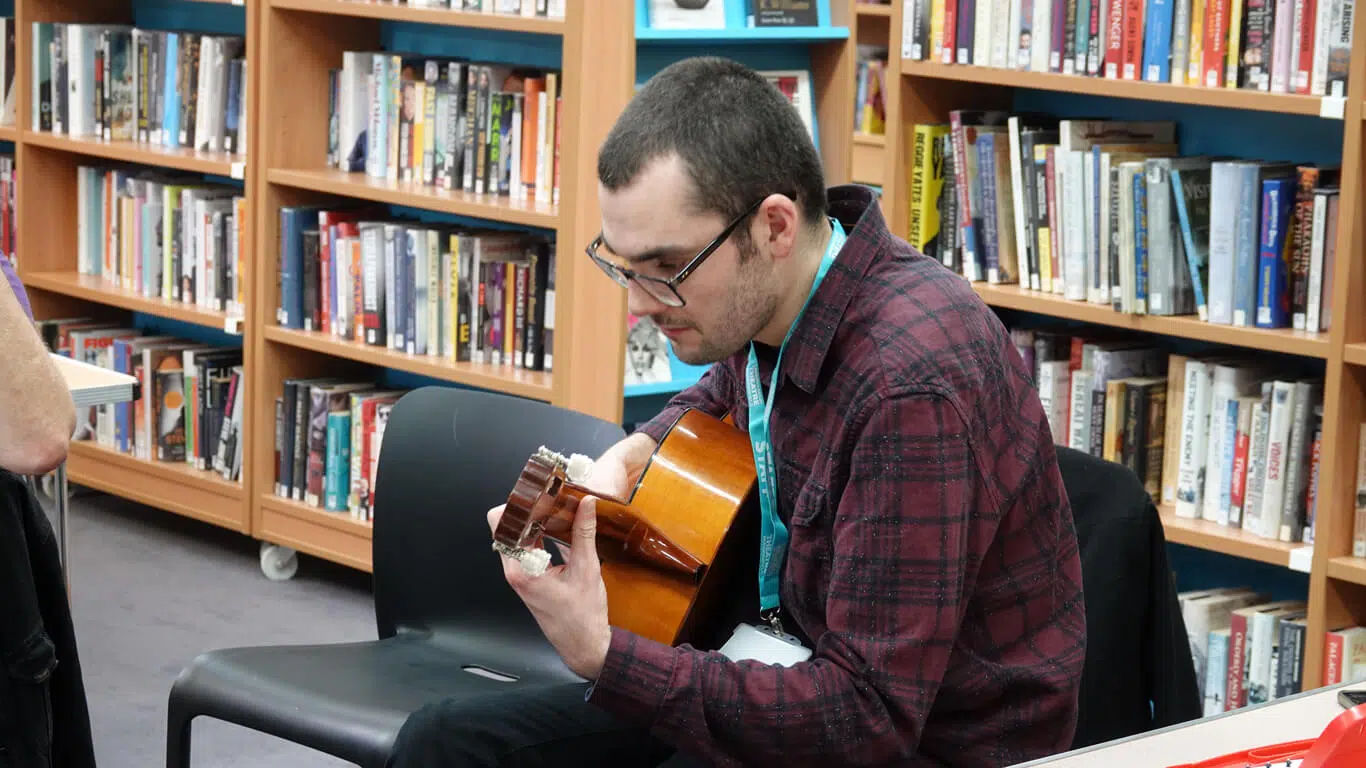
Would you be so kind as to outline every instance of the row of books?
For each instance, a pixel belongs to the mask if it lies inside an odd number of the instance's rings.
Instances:
[[[386,389],[374,383],[333,378],[285,379],[280,396],[275,397],[275,495],[331,512],[344,513],[357,520],[373,520],[373,491],[383,437],[389,414],[406,390]]]
[[[282,327],[322,332],[340,338],[418,355],[539,370],[552,369],[555,301],[555,243],[543,237],[522,232],[437,225],[391,217],[371,206],[342,209],[290,207],[280,209],[281,264],[277,320]]]
[[[875,46],[859,44],[857,48],[855,111],[855,131],[867,135],[885,135],[886,111],[886,73],[888,65],[888,49],[884,46]]]
[[[33,22],[32,129],[76,137],[91,137],[241,155],[247,145],[245,40],[241,36],[144,29],[126,25]]]
[[[405,4],[411,7],[447,9],[496,15],[514,15],[531,18],[564,18],[566,0],[407,0]]]
[[[240,187],[209,183],[196,176],[134,166],[83,166],[77,166],[78,272],[100,277],[143,296],[187,303],[241,317],[243,310],[245,251],[240,245],[246,241],[246,200]]]
[[[1219,88],[1346,97],[1355,0],[1017,0],[904,0],[902,46],[904,58],[959,64]]]
[[[1014,344],[1031,369],[1056,442],[1132,468],[1154,499],[1172,506],[1177,517],[1208,520],[1271,540],[1312,543],[1322,427],[1322,379],[1272,366],[1247,354],[1232,352],[1204,355],[1172,354],[1148,340],[1103,330],[1081,332],[1013,329]]]
[[[141,330],[106,321],[79,317],[37,321],[34,326],[50,351],[135,377],[141,384],[137,401],[78,409],[75,440],[87,440],[146,461],[183,462],[201,470],[212,471],[231,481],[240,481],[242,458],[242,426],[245,414],[242,348],[201,344],[167,335],[147,335]]]
[[[1307,639],[1306,603],[1301,600],[1270,600],[1267,596],[1249,588],[1222,588],[1178,593],[1178,598],[1195,665],[1197,682],[1204,705],[1205,716],[1263,703],[1301,692],[1305,687],[1303,679],[1303,661]]]
[[[436,59],[391,52],[345,51],[340,69],[330,71],[329,166],[382,179],[418,182],[428,186],[540,202],[559,202],[560,73],[454,59]]]
[[[1194,315],[1215,324],[1320,331],[1329,329],[1340,167],[1178,154],[1175,122],[1163,121],[1066,120],[1047,114],[955,109],[948,124],[921,124],[912,129],[911,242],[970,280],[1027,287],[1136,314]]]

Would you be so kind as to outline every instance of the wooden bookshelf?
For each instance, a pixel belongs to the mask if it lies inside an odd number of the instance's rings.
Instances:
[[[24,274],[23,279],[27,287],[37,288],[88,301],[212,328],[223,329],[229,324],[228,312],[214,310],[187,303],[147,297],[105,278],[73,272],[33,272]]]
[[[394,181],[369,177],[362,173],[350,173],[333,170],[316,170],[312,171],[273,169],[268,172],[268,182],[278,185],[382,203],[552,230],[559,226],[559,209],[552,204],[534,201],[516,201],[503,197],[443,189],[414,182]]]
[[[73,482],[164,510],[243,533],[250,533],[251,527],[242,484],[227,481],[214,472],[197,469],[184,462],[164,462],[143,460],[90,441],[76,441],[71,444],[67,465],[69,477]]]
[[[257,501],[253,532],[257,538],[289,547],[295,550],[368,572],[372,571],[372,541],[373,527],[371,523],[353,519],[348,514],[323,510],[304,503],[275,496],[267,490],[260,493]]]
[[[73,137],[38,131],[23,131],[23,143],[27,146],[44,147],[103,159],[185,171],[200,174],[208,174],[241,179],[245,171],[245,158],[240,155],[196,151],[188,148],[168,147],[148,143],[128,141],[108,141],[92,137]]]
[[[1327,334],[1316,334],[1284,329],[1265,329],[1219,325],[1201,321],[1196,316],[1166,316],[1129,314],[1116,311],[1107,306],[1066,299],[1055,294],[1022,289],[1017,285],[991,285],[984,283],[973,283],[974,290],[989,305],[1089,323],[1160,335],[1316,358],[1327,358],[1330,346]]]
[[[853,181],[878,186],[882,185],[885,177],[886,143],[886,135],[875,135],[856,132],[853,139],[853,147],[851,177]]]
[[[1355,365],[1362,366],[1366,366],[1366,343],[1353,343],[1344,345],[1343,355],[1345,362]]]
[[[198,151],[130,141],[107,141],[93,136],[77,137],[32,130],[34,105],[31,84],[35,22],[134,24],[132,4],[85,0],[56,3],[47,0],[16,0],[14,10],[17,26],[15,58],[16,124],[0,127],[0,141],[13,142],[19,183],[15,189],[15,222],[19,275],[29,292],[37,318],[87,316],[131,324],[131,312],[211,330],[241,333],[243,327],[225,312],[144,295],[104,277],[80,274],[78,260],[79,218],[77,168],[83,165],[131,165],[207,177],[210,182],[225,179],[246,180],[251,150],[259,131],[249,130],[247,151],[239,155]],[[164,510],[245,534],[251,534],[250,471],[243,469],[241,482],[227,481],[215,472],[198,470],[185,463],[149,461],[88,441],[73,443],[68,464],[72,481]],[[190,0],[240,7],[248,64],[243,96],[248,125],[256,125],[256,24],[261,4],[251,0]],[[244,299],[250,301],[251,268],[256,263],[250,238],[242,242]],[[244,349],[244,373],[248,397],[253,390],[248,356]],[[246,420],[241,439],[250,441],[252,424]],[[248,335],[241,340],[249,350],[252,339]],[[158,25],[138,20],[150,29]]]
[[[946,80],[1013,88],[1021,88],[1117,98],[1208,106],[1218,108],[1319,116],[1324,107],[1323,97],[1282,94],[1240,89],[1208,88],[1141,81],[1121,80],[942,63],[938,62],[902,60],[902,74],[915,78]]]
[[[891,4],[878,4],[859,2],[854,3],[855,13],[860,17],[877,18],[875,17],[891,18],[892,14],[892,8]]]
[[[1362,586],[1366,586],[1366,559],[1349,556],[1331,557],[1327,563],[1327,574],[1329,578]]]
[[[1201,121],[1224,120],[1232,131],[1257,131],[1261,125],[1281,125],[1280,115],[1302,120],[1342,121],[1341,176],[1334,268],[1331,277],[1331,332],[1318,333],[1225,326],[1202,322],[1194,315],[1173,317],[1123,314],[1103,306],[1009,285],[972,284],[977,294],[990,306],[1086,325],[1121,328],[1144,334],[1196,341],[1234,349],[1299,356],[1313,369],[1316,359],[1323,367],[1323,416],[1314,536],[1307,597],[1309,620],[1303,679],[1321,680],[1323,632],[1329,627],[1366,621],[1366,559],[1350,558],[1355,496],[1358,426],[1366,416],[1366,296],[1366,268],[1356,256],[1366,250],[1366,177],[1361,150],[1366,112],[1366,22],[1355,18],[1347,98],[1337,99],[1226,88],[1205,88],[901,59],[902,3],[892,4],[885,40],[869,25],[858,41],[888,46],[897,75],[888,95],[883,207],[894,232],[905,237],[909,231],[910,164],[913,126],[924,123],[947,124],[950,110],[965,108],[1012,109],[1018,92],[1039,91],[1132,101],[1176,103],[1208,108]],[[1160,512],[1168,541],[1259,562],[1286,566],[1305,557],[1304,544],[1274,541],[1205,521],[1177,518],[1166,505]],[[1081,112],[1100,118],[1092,97]],[[862,150],[857,138],[851,148],[851,159]],[[861,19],[867,12],[856,3],[852,11]]]
[[[383,368],[399,370],[483,389],[492,389],[517,396],[546,401],[553,399],[553,377],[551,373],[525,370],[512,367],[449,361],[435,357],[414,355],[335,337],[328,334],[271,326],[262,331],[267,340],[336,357],[340,357]]]
[[[1171,505],[1161,505],[1160,513],[1166,539],[1170,543],[1180,544],[1257,561],[1283,566],[1288,566],[1291,551],[1300,548],[1303,544],[1282,542],[1265,538],[1243,530],[1222,525],[1211,521],[1177,517]]]
[[[413,7],[399,3],[370,0],[271,0],[272,7],[316,13],[425,24],[457,26],[479,29],[554,35],[563,35],[565,27],[565,20],[548,18],[531,18],[502,14],[479,13],[448,9]]]

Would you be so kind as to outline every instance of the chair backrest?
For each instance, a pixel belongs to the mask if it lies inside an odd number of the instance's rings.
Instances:
[[[1086,746],[1201,717],[1202,711],[1190,647],[1181,617],[1173,575],[1168,565],[1160,519],[1156,507],[1136,474],[1128,468],[1081,451],[1060,446],[1056,448],[1059,469],[1070,504],[1080,551],[1087,632],[1087,648],[1079,700],[1080,712],[1073,748]]]
[[[385,429],[376,480],[373,547],[376,616],[380,637],[388,637],[403,629],[494,632],[520,638],[527,630],[539,637],[533,618],[505,582],[500,559],[492,550],[486,512],[504,502],[529,457],[540,445],[565,454],[575,452],[595,457],[626,435],[620,425],[543,403],[485,391],[444,387],[426,387],[407,393],[393,408]]]

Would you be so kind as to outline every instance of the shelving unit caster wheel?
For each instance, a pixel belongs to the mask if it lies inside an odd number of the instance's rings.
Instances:
[[[284,581],[292,579],[298,570],[298,559],[297,552],[290,548],[267,542],[261,542],[260,553],[260,566],[263,574],[272,581]]]

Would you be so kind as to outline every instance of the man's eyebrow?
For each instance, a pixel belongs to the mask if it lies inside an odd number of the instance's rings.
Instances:
[[[671,245],[673,246],[658,246],[650,249],[636,256],[626,257],[627,262],[633,264],[639,264],[650,261],[654,261],[682,254],[690,254],[692,249],[686,246]],[[604,235],[602,239],[603,246],[612,253],[619,253],[610,244]]]

